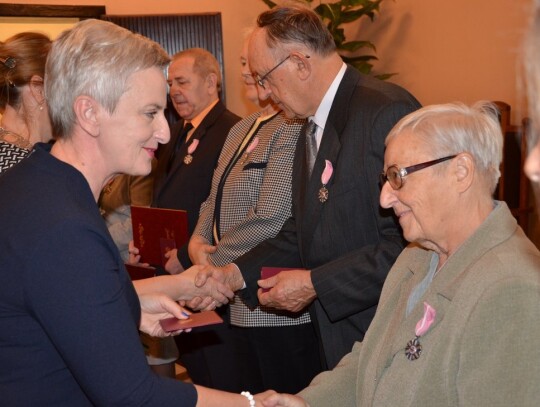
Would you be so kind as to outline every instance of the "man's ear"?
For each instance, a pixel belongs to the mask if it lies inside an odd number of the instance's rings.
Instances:
[[[98,111],[100,109],[100,105],[92,98],[88,96],[82,95],[77,97],[74,103],[74,111],[78,125],[87,133],[93,137],[97,137],[99,134],[100,125]]]
[[[209,93],[213,93],[217,91],[217,75],[213,73],[209,73],[206,78],[206,82],[208,86]]]
[[[454,170],[455,178],[457,182],[459,192],[464,192],[469,189],[473,182],[476,168],[473,157],[468,153],[460,153],[455,159]]]
[[[300,79],[303,80],[307,79],[311,75],[312,67],[310,57],[301,53],[295,52],[291,54],[291,60],[295,67],[298,73]]]

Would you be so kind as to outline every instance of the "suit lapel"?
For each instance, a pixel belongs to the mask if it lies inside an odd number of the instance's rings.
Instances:
[[[207,134],[209,128],[213,126],[226,109],[224,105],[220,100],[219,102],[209,111],[200,124],[195,130],[191,136],[190,140],[199,139],[199,146]],[[185,165],[184,160],[189,144],[182,141],[182,144],[176,154],[170,171],[166,175],[163,184],[164,185],[169,182],[172,175],[179,171],[181,167]],[[177,130],[175,138],[175,142],[180,135],[184,123],[183,119]],[[171,154],[175,154],[173,140],[167,145],[172,145],[168,150],[167,158]],[[196,151],[193,155],[194,159],[196,159]]]
[[[308,181],[305,145],[305,133],[303,129],[299,144],[302,163],[301,176],[304,181],[302,185],[301,204],[302,211],[297,216],[303,216],[299,220],[303,257],[309,258],[308,254],[324,207],[327,203],[319,202],[319,191],[322,187],[321,176],[325,168],[326,160],[331,161],[333,168],[333,174],[326,186],[328,190],[328,200],[333,199],[332,191],[337,173],[340,169],[339,157],[342,145],[342,138],[348,119],[348,105],[360,77],[355,69],[348,67],[335,95],[325,126],[320,146],[311,176]]]
[[[407,342],[414,337],[414,327],[418,319],[415,319],[420,311],[416,307],[406,319],[405,315],[408,299],[411,291],[423,278],[427,274],[426,265],[429,265],[430,252],[421,250],[414,261],[404,273],[408,273],[409,278],[398,286],[395,291],[385,302],[385,309],[398,310],[390,315],[391,319],[387,324],[386,330],[381,336],[381,344],[378,358],[380,362],[376,364],[377,368],[376,377],[379,378],[386,367],[390,365],[394,356],[398,352],[403,352],[403,358],[405,347]]]
[[[325,186],[329,192],[328,200],[332,199],[332,189],[337,168],[337,161],[341,147],[341,143],[338,134],[330,122],[327,122],[323,135],[321,143],[310,179],[304,185],[303,204],[304,210],[302,214],[303,218],[302,225],[303,247],[306,251],[304,253],[305,258],[310,258],[307,255],[311,246],[320,217],[326,203],[319,200],[319,191],[322,187],[321,176],[324,170],[326,160],[330,161],[333,165],[334,171],[331,178]],[[307,179],[307,165],[304,163],[303,170],[304,179]]]
[[[183,127],[184,121],[181,120],[172,125],[171,130],[171,137],[168,143],[162,146],[163,150],[162,152],[161,150],[158,158],[158,166],[156,172],[154,187],[154,196],[153,200],[156,201],[159,195],[167,181],[172,171],[167,172],[167,166],[170,160],[173,159],[176,142]]]

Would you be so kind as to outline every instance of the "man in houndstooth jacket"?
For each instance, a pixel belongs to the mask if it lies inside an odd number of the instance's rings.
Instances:
[[[265,104],[262,110],[247,117],[233,127],[226,140],[214,173],[210,195],[201,208],[200,216],[189,245],[189,254],[194,263],[221,266],[229,263],[266,239],[275,236],[291,213],[291,188],[292,166],[297,140],[305,121],[287,119],[276,105],[267,100],[259,102],[257,87],[247,62],[247,38],[241,56],[243,79],[247,98],[255,103]],[[268,388],[285,389],[289,392],[296,392],[305,387],[320,370],[318,342],[308,312],[289,313],[258,306],[249,308],[237,295],[229,306],[230,325],[226,331],[221,327],[207,328],[204,337],[198,332],[190,333],[193,343],[203,338],[202,352],[208,352],[208,347],[219,349],[230,357],[209,358],[206,366],[199,366],[199,370],[205,368],[214,388],[238,392],[247,389],[256,393]],[[220,337],[220,344],[206,342],[210,333]]]

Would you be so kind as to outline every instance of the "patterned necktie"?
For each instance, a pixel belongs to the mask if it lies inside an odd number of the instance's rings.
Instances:
[[[172,167],[175,160],[177,154],[185,140],[190,130],[194,127],[191,122],[185,122],[185,123],[182,129],[178,138],[176,139],[174,149],[171,153],[167,167],[167,173],[169,172]]]
[[[311,175],[318,151],[316,138],[317,124],[313,121],[309,119],[308,125],[306,127],[306,160],[308,168],[308,172],[311,177]]]

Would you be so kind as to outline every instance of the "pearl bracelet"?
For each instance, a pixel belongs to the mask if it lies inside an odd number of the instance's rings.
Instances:
[[[256,406],[255,401],[253,396],[250,392],[246,391],[244,391],[240,393],[240,394],[248,399],[250,407],[254,407]]]

